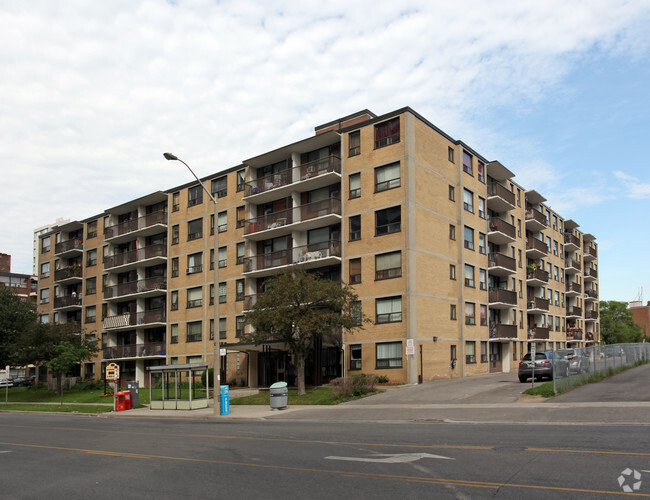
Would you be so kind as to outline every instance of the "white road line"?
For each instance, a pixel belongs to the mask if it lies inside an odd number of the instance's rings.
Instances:
[[[454,460],[453,458],[425,453],[408,453],[406,454],[376,454],[369,457],[350,457],[330,456],[323,458],[331,460],[354,461],[364,462],[387,463],[404,463],[416,461],[425,458],[430,458],[450,460]],[[383,458],[373,458],[375,457],[385,457]]]

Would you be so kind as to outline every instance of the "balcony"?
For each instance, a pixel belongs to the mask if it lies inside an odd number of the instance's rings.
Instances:
[[[566,296],[574,296],[578,295],[582,292],[582,288],[580,284],[578,283],[572,282],[568,282],[567,280],[566,285]]]
[[[589,311],[585,311],[585,319],[588,320],[598,320],[599,316],[599,311],[597,310],[587,310]]]
[[[55,255],[60,258],[70,258],[83,253],[83,240],[80,238],[74,238],[69,240],[58,243],[55,246]]]
[[[337,223],[341,221],[341,203],[339,199],[330,198],[330,199],[310,203],[244,221],[244,234],[248,239],[256,241],[273,238],[289,234],[293,231],[304,231]]]
[[[583,258],[584,261],[592,261],[596,259],[597,259],[597,252],[596,248],[592,247],[588,247],[584,249]]]
[[[535,260],[543,258],[547,256],[548,252],[548,248],[547,244],[540,240],[531,236],[526,238],[526,257]]]
[[[165,356],[166,352],[166,346],[164,342],[162,343],[148,343],[116,346],[106,347],[102,348],[104,360],[112,359],[133,358],[152,357]]]
[[[163,263],[166,261],[167,250],[166,245],[158,244],[106,257],[104,261],[104,266],[106,270],[110,269],[120,267],[120,273],[137,267],[146,261],[151,261],[146,264],[153,265]]]
[[[131,328],[135,326],[141,326],[149,324],[162,323],[166,322],[166,309],[154,309],[135,313],[126,313],[119,315],[106,317],[103,322],[103,328],[106,330],[110,330],[127,328]]]
[[[331,156],[303,164],[296,167],[264,176],[246,183],[244,191],[244,200],[257,204],[264,203],[287,196],[293,191],[305,192],[325,186],[340,181],[340,174],[341,162],[340,157],[331,154]]]
[[[113,285],[105,287],[103,291],[105,300],[109,300],[119,298],[124,296],[137,294],[141,296],[147,296],[160,294],[165,292],[167,287],[167,282],[165,277],[152,277],[141,280]]]
[[[306,269],[326,266],[336,264],[340,264],[341,246],[339,239],[321,242],[246,258],[244,260],[244,274],[256,277],[266,276],[275,274],[290,265],[303,265]]]
[[[549,339],[549,328],[545,327],[534,327],[528,329],[527,335],[528,339],[535,339],[533,340],[542,339]]]
[[[82,280],[83,272],[81,264],[74,264],[61,269],[55,270],[54,277],[55,282],[79,282]]]
[[[526,229],[533,232],[542,231],[547,228],[547,223],[546,218],[539,210],[533,209],[527,209],[525,215],[525,219]]]
[[[516,260],[513,258],[504,254],[494,252],[488,253],[488,272],[493,275],[500,276],[507,276],[516,272]]]
[[[571,233],[564,233],[564,241],[565,251],[576,251],[580,248],[580,244],[579,240],[576,236]]]
[[[585,268],[584,273],[584,281],[587,282],[591,282],[597,280],[598,278],[597,270],[593,268]]]
[[[549,311],[549,300],[539,297],[529,296],[527,300],[527,308],[530,313],[535,314],[536,312],[543,313]]]
[[[573,306],[568,306],[566,310],[566,316],[569,317],[582,317],[582,309],[581,307]]]
[[[517,338],[517,326],[509,324],[491,324],[489,328],[489,334],[491,339],[510,339]]]
[[[585,295],[584,300],[587,301],[596,301],[598,298],[598,293],[596,290],[592,289],[585,289]]]
[[[582,267],[581,262],[575,259],[571,258],[567,258],[566,260],[565,258],[565,273],[568,274],[576,274],[580,273]]]
[[[502,219],[495,217],[491,217],[489,220],[489,227],[488,240],[497,244],[508,244],[514,242],[516,238],[516,228]]]
[[[575,341],[582,340],[583,334],[582,330],[577,328],[568,328],[566,332],[566,340],[570,340]]]
[[[257,294],[253,294],[255,295],[248,295],[244,297],[244,299],[243,310],[246,311],[251,310],[257,302],[259,295]]]
[[[80,308],[82,305],[82,299],[81,295],[73,294],[75,295],[67,295],[59,297],[54,297],[54,309],[76,308]]]
[[[104,239],[113,243],[117,243],[121,241],[126,241],[137,236],[150,236],[161,232],[165,230],[167,225],[167,211],[158,211],[138,218],[130,220],[108,227],[104,229]]]
[[[492,288],[489,291],[489,307],[492,309],[505,309],[515,307],[517,304],[517,295],[515,291],[508,290],[504,289]]]
[[[549,273],[539,268],[535,269],[527,269],[526,276],[526,282],[527,286],[544,286],[548,283],[549,277]]]
[[[487,204],[488,208],[498,213],[511,210],[515,208],[515,195],[501,184],[494,182],[488,185],[487,192],[488,195],[487,200]]]

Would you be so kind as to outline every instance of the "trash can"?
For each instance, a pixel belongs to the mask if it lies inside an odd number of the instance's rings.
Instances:
[[[117,398],[115,402],[115,408],[117,412],[121,411],[125,411],[125,399],[124,392],[118,390],[117,394]]]
[[[229,415],[229,385],[220,385],[220,415]]]
[[[283,409],[287,407],[288,393],[287,382],[276,382],[270,386],[270,405],[271,409]]]
[[[135,408],[139,406],[139,382],[135,381],[128,381],[127,384],[127,389],[129,390],[131,397],[131,408]]]

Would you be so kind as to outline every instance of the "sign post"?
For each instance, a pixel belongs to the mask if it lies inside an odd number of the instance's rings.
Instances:
[[[114,406],[113,411],[116,411],[117,393],[117,382],[119,379],[119,366],[115,363],[111,363],[106,366],[105,373],[105,380],[112,380],[113,384],[114,394]]]
[[[536,358],[536,345],[533,341],[531,344],[530,354],[531,352],[532,369],[531,388],[534,389],[535,374]]]
[[[4,382],[5,384],[5,404],[8,404],[8,391],[10,379],[9,381],[10,368],[8,364],[4,371],[0,369],[0,382]]]

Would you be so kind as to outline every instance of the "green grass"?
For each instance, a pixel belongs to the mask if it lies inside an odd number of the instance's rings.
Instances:
[[[54,391],[49,390],[43,386],[32,386],[30,387],[17,387],[8,389],[8,401],[11,403],[57,403],[61,402],[61,396]],[[103,389],[86,389],[73,387],[72,389],[63,391],[63,403],[92,403],[107,404],[113,402],[113,395],[105,396]],[[149,390],[146,388],[140,388],[139,395],[140,404],[149,404]],[[3,387],[0,391],[0,404],[4,403],[5,399],[5,390]]]
[[[37,404],[18,404],[12,403],[8,404],[0,403],[0,411],[28,411],[51,412],[80,413],[105,413],[110,412],[113,410],[112,406],[88,405],[75,405]]]
[[[332,389],[328,387],[319,387],[321,388],[309,389],[305,395],[299,396],[296,389],[289,389],[288,394],[288,405],[335,405],[341,401],[337,401]],[[230,400],[230,405],[270,405],[270,393],[267,391],[263,391],[258,394],[254,395],[235,398]]]

